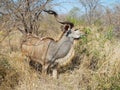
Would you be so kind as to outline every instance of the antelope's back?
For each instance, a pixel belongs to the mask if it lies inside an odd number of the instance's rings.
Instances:
[[[21,48],[23,55],[25,55],[33,60],[44,60],[45,59],[48,47],[51,40],[52,39],[44,39],[42,40],[38,38],[32,37],[28,37],[30,38],[26,38],[22,43]]]

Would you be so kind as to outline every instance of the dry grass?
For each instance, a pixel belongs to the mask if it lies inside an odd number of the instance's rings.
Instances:
[[[106,38],[106,33],[107,33],[104,29],[102,30],[98,27],[93,26],[92,28],[86,28],[83,30],[87,33],[86,35],[83,39],[79,41],[75,48],[75,57],[70,65],[66,65],[68,66],[62,68],[63,71],[64,69],[64,72],[60,73],[59,79],[54,79],[50,76],[45,77],[41,75],[39,71],[37,71],[30,66],[29,65],[29,61],[26,57],[22,55],[19,48],[11,50],[9,47],[9,43],[7,44],[9,38],[5,38],[7,39],[1,44],[0,59],[0,90],[119,90],[120,88],[120,81],[119,83],[120,77],[120,42],[115,39],[110,39]],[[11,47],[16,48],[14,47],[19,47],[19,43],[17,42],[20,37],[16,36],[19,34],[12,34],[11,38],[12,36],[11,43],[12,41]],[[55,38],[54,34],[53,35]]]

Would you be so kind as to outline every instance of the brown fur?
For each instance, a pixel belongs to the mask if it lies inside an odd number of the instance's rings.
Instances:
[[[28,36],[28,38],[27,38],[22,42],[21,49],[23,54],[33,60],[37,62],[38,62],[43,65],[44,63],[44,61],[48,47],[49,44],[51,40],[52,40],[54,39],[49,39],[47,38],[41,39],[34,37]]]
[[[25,39],[23,41],[21,46],[22,54],[26,56],[31,59],[30,62],[31,60],[39,63],[43,66],[45,65],[45,62],[46,54],[48,50],[50,42],[53,41],[58,42],[63,36],[65,32],[63,32],[58,40],[55,41],[53,38],[47,37],[40,38],[32,35],[27,35]],[[61,59],[60,62],[61,64]],[[63,61],[62,63],[64,63]]]

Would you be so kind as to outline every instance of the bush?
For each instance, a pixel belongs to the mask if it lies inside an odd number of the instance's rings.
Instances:
[[[19,76],[18,72],[16,72],[15,68],[11,67],[11,66],[8,61],[9,59],[9,58],[2,56],[0,58],[0,90],[13,90],[14,89],[16,85],[18,85],[19,80]]]

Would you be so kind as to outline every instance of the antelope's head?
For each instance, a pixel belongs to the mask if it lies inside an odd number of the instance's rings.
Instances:
[[[84,35],[84,33],[78,29],[75,28],[73,23],[67,23],[61,27],[62,30],[65,36],[66,35],[68,37],[75,39],[79,39],[80,37]]]

